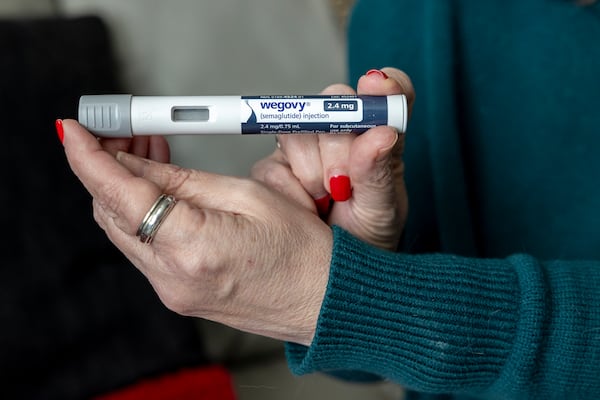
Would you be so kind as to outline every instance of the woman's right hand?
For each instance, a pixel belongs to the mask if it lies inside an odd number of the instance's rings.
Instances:
[[[404,179],[404,165],[402,159],[405,135],[388,126],[379,126],[359,135],[279,135],[278,147],[271,155],[255,164],[252,170],[252,177],[283,193],[317,213],[331,225],[338,225],[364,241],[384,249],[395,250],[403,230],[408,209],[408,202]],[[382,95],[405,94],[411,111],[415,96],[411,81],[407,75],[398,69],[386,68],[382,70],[372,70],[358,79],[357,94],[368,95]],[[345,85],[333,85],[324,90],[322,94],[354,94],[353,89]],[[330,208],[331,197],[334,201]]]

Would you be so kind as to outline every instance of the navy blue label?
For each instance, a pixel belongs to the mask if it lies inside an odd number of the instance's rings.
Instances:
[[[243,104],[242,117],[241,129],[243,134],[301,133],[362,133],[371,128],[381,125],[386,125],[388,120],[387,103],[387,98],[378,96],[353,96],[349,95],[331,96],[323,96],[278,96],[242,97]]]

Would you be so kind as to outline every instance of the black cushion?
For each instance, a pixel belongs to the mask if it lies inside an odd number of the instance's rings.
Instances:
[[[78,98],[82,94],[121,92],[123,87],[119,82],[108,29],[98,17],[54,18],[19,20],[0,20],[0,125],[2,154],[0,172],[0,228],[3,234],[0,243],[0,370],[3,398],[84,399],[122,387],[143,378],[186,367],[207,363],[194,321],[171,312],[162,305],[146,279],[116,250],[93,220],[91,198],[70,170],[54,128],[55,118],[75,118]]]

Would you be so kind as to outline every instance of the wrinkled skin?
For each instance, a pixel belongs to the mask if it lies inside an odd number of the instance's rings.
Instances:
[[[382,248],[394,249],[402,230],[407,210],[402,163],[403,135],[388,127],[375,128],[359,136],[282,135],[279,148],[270,156],[256,164],[249,179],[236,178],[183,168],[170,164],[168,143],[162,137],[98,140],[74,120],[65,120],[63,145],[71,168],[93,197],[94,218],[110,239],[148,279],[165,305],[175,312],[216,321],[244,331],[307,345],[312,341],[322,301],[326,290],[333,238],[329,224],[338,224],[366,242]],[[384,69],[389,78],[367,75],[358,82],[358,93],[379,95],[406,93],[411,105],[415,96],[410,81],[400,70]],[[179,201],[161,226],[151,244],[144,244],[135,235],[140,222],[161,193],[172,194]],[[335,203],[326,217],[320,219],[313,200],[328,193],[328,176],[340,173],[349,175],[353,186],[352,198],[347,201]],[[353,93],[349,86],[335,85],[325,89],[326,93]]]

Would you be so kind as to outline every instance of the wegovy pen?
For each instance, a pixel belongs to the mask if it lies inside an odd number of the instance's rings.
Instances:
[[[322,133],[332,134],[361,133],[376,126],[389,125],[401,132],[406,131],[408,113],[406,96],[402,95],[378,96],[346,95],[309,95],[223,96],[134,96],[130,94],[82,95],[79,102],[78,121],[95,135],[101,137],[129,137],[145,135],[249,134]]]

